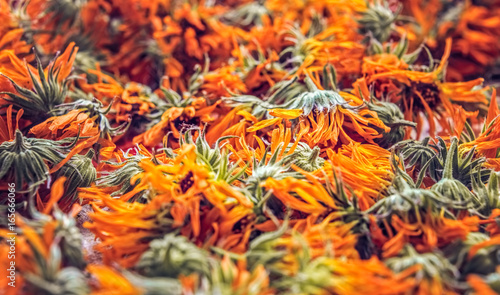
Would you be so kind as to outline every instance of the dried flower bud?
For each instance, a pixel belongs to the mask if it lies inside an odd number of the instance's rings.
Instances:
[[[308,90],[293,98],[280,107],[287,109],[302,109],[303,111],[302,115],[306,117],[314,110],[319,113],[324,111],[329,112],[334,110],[338,106],[348,109],[355,110],[359,108],[351,105],[336,91],[332,90],[319,90],[310,77],[308,75],[305,80]]]
[[[97,173],[92,161],[95,154],[94,150],[90,149],[86,155],[75,155],[59,170],[57,172],[55,177],[58,178],[63,176],[67,179],[65,183],[65,192],[59,203],[60,208],[64,210],[69,209],[76,201],[77,189],[83,187],[89,187],[97,178]]]
[[[482,169],[476,169],[476,175],[472,177],[472,183],[473,193],[480,199],[481,205],[479,208],[475,208],[469,211],[478,214],[485,218],[491,215],[494,209],[500,209],[500,185],[499,181],[500,173],[491,170],[487,186],[483,183],[481,175]]]
[[[269,178],[273,178],[277,180],[286,178],[287,177],[303,178],[304,176],[300,172],[291,171],[291,162],[286,162],[285,159],[277,160],[278,155],[283,147],[279,148],[278,147],[266,164],[266,159],[265,155],[259,163],[254,157],[252,168],[252,173],[246,180],[246,190],[250,193],[252,201],[256,204],[261,202],[264,196],[264,189],[261,185]],[[277,204],[272,205],[268,203],[274,209],[278,209],[279,205]],[[274,197],[269,200],[274,200]]]
[[[436,213],[447,207],[446,199],[438,192],[430,190],[417,188],[410,186],[404,178],[398,175],[394,179],[394,185],[388,189],[389,195],[386,197],[381,199],[370,208],[368,212],[372,212],[384,217],[395,214],[399,216],[414,216],[419,212],[415,212],[415,210],[431,210]]]
[[[394,23],[398,16],[399,12],[394,13],[388,6],[387,2],[383,4],[379,3],[381,1],[376,1],[377,3],[369,5],[368,9],[362,13],[361,17],[357,21],[360,26],[359,32],[364,35],[371,34],[376,40],[380,42],[384,42],[388,40],[394,28]]]
[[[106,138],[109,136],[118,136],[124,134],[128,129],[131,123],[131,119],[127,121],[122,124],[115,127],[112,127],[110,122],[106,116],[111,110],[112,102],[104,109],[102,102],[94,98],[93,100],[82,99],[69,103],[61,104],[54,109],[53,113],[57,115],[62,115],[72,110],[80,110],[88,115],[89,118],[97,118],[93,121],[99,126],[99,130],[101,133],[101,137]]]
[[[426,253],[419,253],[409,244],[407,244],[396,257],[390,258],[385,261],[386,265],[395,272],[399,273],[415,265],[420,265],[421,269],[417,271],[416,275],[415,275],[418,280],[431,280],[436,279],[441,281],[446,284],[449,284],[459,277],[459,273],[455,266],[450,263],[441,253],[437,251]]]
[[[0,144],[0,163],[2,163],[0,170],[0,180],[5,178],[15,181],[16,187],[21,188],[25,185],[30,189],[36,188],[47,179],[49,172],[49,168],[46,163],[57,164],[65,158],[64,152],[73,147],[73,145],[63,146],[61,145],[70,141],[67,140],[55,141],[43,139],[31,138],[27,138],[22,135],[21,131],[16,130],[14,141],[6,141]]]
[[[71,215],[65,214],[56,207],[54,211],[54,217],[58,222],[56,230],[56,234],[62,236],[61,240],[60,245],[63,257],[68,265],[76,267],[80,269],[85,269],[86,264],[82,250],[83,246],[83,237],[81,233],[76,224],[76,221]]]
[[[383,135],[382,138],[375,139],[375,142],[381,146],[381,147],[388,148],[404,139],[405,131],[407,126],[415,127],[416,123],[404,120],[404,115],[396,104],[389,102],[382,102],[378,101],[376,102],[371,102],[367,104],[368,108],[372,111],[376,112],[380,120],[387,126],[391,128],[390,132],[387,133],[382,130],[381,131]]]
[[[90,293],[90,289],[86,282],[86,278],[82,272],[76,268],[72,267],[68,267],[58,271],[52,281],[41,280],[39,277],[31,274],[24,274],[26,280],[30,283],[30,287],[35,289],[33,294],[48,295],[86,295]]]
[[[324,164],[325,160],[320,157],[320,148],[316,145],[312,150],[308,144],[300,142],[297,146],[293,153],[285,158],[284,161],[286,163],[292,163],[304,170],[308,172],[312,172],[322,168]]]
[[[28,272],[23,274],[24,277],[28,283],[28,287],[31,291],[30,294],[51,295],[84,295],[89,294],[90,290],[83,272],[77,268],[73,267],[62,267],[62,258],[61,251],[57,243],[53,243],[50,248],[48,257],[44,257],[36,248],[32,246],[33,251],[38,253],[36,261],[33,262],[37,264],[38,273],[36,274]]]
[[[55,109],[59,105],[63,103],[66,96],[70,79],[66,79],[61,82],[57,81],[59,75],[60,69],[55,69],[54,62],[49,66],[47,76],[45,74],[40,61],[37,56],[37,67],[39,79],[32,73],[28,66],[28,70],[33,86],[33,90],[23,88],[16,83],[10,78],[6,76],[5,77],[10,80],[17,93],[3,92],[0,94],[5,94],[9,96],[5,100],[9,102],[19,109],[23,109],[25,116],[41,121],[45,120],[49,117],[49,113]]]
[[[467,235],[466,241],[459,240],[449,245],[443,249],[445,255],[449,261],[458,267],[461,271],[462,277],[472,273],[485,275],[494,272],[499,263],[500,246],[496,245],[490,245],[476,250],[473,256],[470,255],[471,250],[474,246],[487,241],[491,239],[485,234],[477,232],[472,232]]]
[[[456,209],[462,209],[471,208],[477,205],[481,205],[480,200],[461,182],[453,177],[453,166],[458,166],[456,154],[458,147],[458,140],[455,136],[452,140],[450,147],[447,154],[444,166],[443,175],[440,181],[433,185],[431,189],[441,194],[450,200],[450,207]]]
[[[262,17],[265,15],[269,15],[270,12],[263,4],[264,1],[253,1],[246,4],[241,5],[235,9],[231,10],[224,14],[223,19],[225,21],[232,25],[243,27],[254,25],[261,26],[262,24]]]
[[[147,276],[155,277],[162,276],[176,278],[180,275],[188,275],[193,273],[197,273],[203,275],[208,275],[209,271],[209,265],[207,253],[190,242],[185,237],[172,234],[166,234],[163,238],[154,240],[150,244],[150,249],[143,253],[140,260],[136,265],[136,269]]]

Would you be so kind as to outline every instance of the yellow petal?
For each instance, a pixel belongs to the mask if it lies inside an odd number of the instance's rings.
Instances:
[[[245,120],[254,122],[254,123],[258,122],[257,118],[248,112],[243,110],[241,110],[236,113],[236,114],[242,116]]]
[[[275,117],[277,117],[285,119],[294,119],[302,115],[303,111],[302,109],[294,109],[290,110],[284,109],[273,109],[269,111],[269,114]]]
[[[247,127],[247,132],[253,132],[262,129],[266,127],[271,126],[276,124],[282,120],[281,118],[275,118],[273,119],[269,119],[261,121],[248,128]]]

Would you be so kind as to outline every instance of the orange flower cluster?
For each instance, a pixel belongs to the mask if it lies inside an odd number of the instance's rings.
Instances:
[[[500,117],[495,87],[500,53],[500,1],[444,0],[289,0],[120,0],[0,0],[0,193],[0,294],[246,294],[500,294]]]

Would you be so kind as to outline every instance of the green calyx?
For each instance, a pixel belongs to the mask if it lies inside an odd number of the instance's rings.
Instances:
[[[400,11],[396,11],[395,13],[389,8],[388,3],[384,1],[384,4],[380,3],[380,1],[376,1],[376,3],[368,6],[367,10],[361,14],[361,17],[357,19],[357,21],[360,27],[359,30],[361,34],[366,35],[371,34],[371,36],[380,42],[384,42],[388,40],[391,34],[395,27],[394,23],[397,19]]]
[[[207,143],[205,136],[205,130],[200,130],[200,133],[194,142],[191,132],[186,132],[183,137],[180,137],[180,145],[189,144],[195,145],[196,149],[196,159],[199,164],[202,164],[207,166],[211,172],[213,172],[216,180],[223,180],[229,184],[233,182],[243,175],[245,169],[241,169],[237,171],[239,167],[239,163],[231,164],[229,162],[229,157],[228,152],[222,149],[221,142],[231,138],[238,138],[235,136],[224,136],[219,138],[215,143],[213,148]]]
[[[473,256],[469,257],[469,254],[473,247],[481,243],[487,242],[491,238],[487,235],[479,232],[470,232],[467,236],[465,240],[458,240],[450,244],[443,249],[443,253],[451,263],[453,263],[457,268],[461,270],[462,279],[466,279],[467,275],[474,273],[475,274],[486,275],[495,272],[496,267],[500,262],[500,246],[496,245],[489,245],[476,250]]]
[[[182,236],[177,236],[174,234],[167,234],[162,238],[154,240],[150,243],[150,249],[144,252],[136,266],[137,270],[147,276],[152,277],[167,276],[165,277],[177,278],[180,274],[187,275],[194,273],[207,276],[210,273],[209,268],[208,255],[202,250]]]
[[[37,56],[37,67],[39,79],[37,79],[28,67],[28,71],[33,85],[33,89],[27,89],[20,86],[10,78],[4,75],[11,82],[17,93],[4,92],[0,93],[9,96],[4,99],[19,109],[23,109],[24,113],[27,117],[39,119],[39,121],[42,121],[49,117],[51,112],[59,105],[63,103],[67,95],[68,85],[71,80],[69,78],[59,83],[58,79],[60,68],[54,70],[54,64],[49,65],[48,75],[45,74],[40,61]]]
[[[399,273],[415,265],[420,265],[421,269],[417,271],[415,277],[420,280],[425,279],[429,280],[436,279],[441,279],[444,283],[449,284],[458,278],[459,274],[455,266],[450,263],[441,253],[437,251],[425,253],[418,253],[411,244],[407,244],[396,257],[390,258],[386,260],[385,264],[396,273]]]
[[[337,91],[331,90],[319,90],[310,77],[306,77],[305,81],[309,92],[305,92],[294,98],[293,98],[287,103],[285,108],[290,109],[303,109],[303,116],[308,116],[313,110],[319,113],[324,111],[329,112],[334,111],[337,106],[340,106],[346,109],[350,109],[354,110],[359,108],[358,107],[354,107],[349,104]]]
[[[423,166],[416,182],[401,168],[394,154],[392,157],[392,164],[395,174],[392,185],[387,190],[387,196],[381,199],[368,210],[366,212],[375,214],[382,218],[389,218],[393,215],[406,218],[410,217],[414,220],[421,217],[421,212],[429,210],[438,215],[443,209],[446,215],[452,218],[454,217],[447,209],[447,199],[438,192],[420,188],[427,168],[430,163],[430,160]],[[399,156],[400,160],[403,157]]]
[[[68,139],[58,141],[54,141],[45,139],[29,138],[24,137],[20,130],[16,130],[14,141],[6,141],[0,144],[0,161],[3,165],[0,169],[0,179],[5,179],[14,180],[16,187],[22,188],[25,184],[31,190],[37,187],[46,180],[49,174],[49,165],[54,165],[65,159],[65,153],[75,145],[76,141],[69,145],[65,146],[62,144],[69,143]]]
[[[284,161],[286,163],[291,163],[304,170],[308,172],[312,172],[322,168],[324,165],[325,161],[320,155],[320,148],[316,146],[311,150],[310,146],[300,141],[293,153],[285,158]]]
[[[367,103],[368,109],[377,113],[379,119],[387,126],[391,128],[390,132],[382,132],[383,134],[382,138],[376,139],[376,143],[380,145],[381,147],[388,148],[395,144],[399,142],[403,139],[405,135],[405,131],[406,127],[415,127],[416,123],[410,121],[404,120],[403,114],[397,105],[393,103],[387,102],[376,101]]]
[[[61,252],[61,247],[59,242],[62,238],[66,239],[62,234],[68,234],[63,231],[58,231],[49,249],[47,258],[43,253],[39,252],[37,247],[30,244],[31,249],[34,254],[36,267],[36,273],[24,272],[23,277],[27,282],[27,288],[30,294],[53,295],[85,295],[89,293],[90,289],[88,285],[83,271],[76,267],[72,266],[68,266],[64,259],[68,258],[69,252]],[[81,251],[81,248],[73,249],[75,251]]]
[[[74,155],[56,174],[56,179],[63,176],[67,178],[65,184],[65,191],[63,196],[59,203],[63,210],[69,208],[72,204],[76,202],[77,190],[79,188],[88,187],[97,180],[97,172],[92,162],[92,158],[94,157],[95,153],[93,149],[90,149],[86,155]]]
[[[254,25],[258,26],[262,26],[262,17],[271,13],[263,4],[264,1],[254,1],[242,5],[233,10],[231,10],[223,15],[223,21],[224,21],[232,25],[243,27]]]
[[[452,204],[456,204],[455,209],[463,209],[475,207],[481,203],[478,198],[461,182],[453,177],[453,166],[457,166],[455,162],[457,161],[456,153],[458,152],[458,140],[455,136],[451,142],[450,148],[449,148],[444,165],[443,175],[440,181],[433,185],[431,189],[441,194],[450,200]]]

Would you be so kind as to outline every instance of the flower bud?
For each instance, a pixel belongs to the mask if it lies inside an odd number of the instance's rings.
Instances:
[[[189,275],[193,273],[198,273],[204,275],[208,275],[209,271],[209,264],[207,254],[201,249],[187,240],[185,237],[172,234],[166,234],[163,238],[154,240],[150,244],[150,249],[144,252],[135,268],[147,276],[154,277],[163,276],[176,278],[180,275]]]

